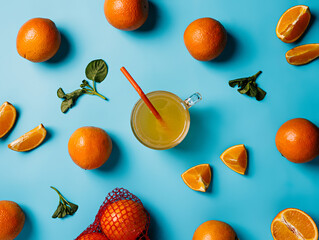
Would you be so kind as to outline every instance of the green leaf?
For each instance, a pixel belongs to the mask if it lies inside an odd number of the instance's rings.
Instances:
[[[102,82],[105,78],[107,74],[108,70],[107,65],[104,60],[100,59],[92,61],[91,61],[86,68],[85,72],[88,79],[92,80],[93,82],[93,86],[91,86],[87,80],[83,80],[81,84],[80,85],[81,89],[78,89],[70,93],[65,94],[62,88],[59,88],[57,92],[58,97],[64,99],[64,100],[61,104],[61,110],[64,114],[65,113],[73,106],[74,106],[76,101],[81,95],[86,94],[91,95],[95,95],[105,100],[109,100],[104,96],[102,95],[96,90],[95,83],[96,82]]]
[[[88,81],[84,80],[83,80],[81,85],[80,86],[82,89],[86,87],[88,87],[92,89],[93,88],[89,85]]]
[[[85,70],[86,77],[91,80],[96,82],[101,83],[105,78],[108,72],[108,68],[107,65],[104,60],[100,59],[96,60],[94,60],[90,62],[87,66]]]
[[[61,110],[64,114],[65,113],[73,106],[73,98],[68,99],[64,100],[61,104]]]
[[[262,72],[260,71],[254,75],[249,77],[236,79],[234,80],[229,81],[229,85],[234,88],[237,84],[238,86],[238,92],[242,94],[246,94],[248,96],[256,98],[259,101],[263,99],[265,97],[266,93],[265,91],[258,87],[256,81],[258,77]]]
[[[60,202],[56,210],[52,216],[52,218],[57,218],[60,212],[62,207],[61,203]]]
[[[244,88],[238,89],[238,93],[239,92],[242,94],[246,94],[250,89],[250,84],[249,83],[247,84],[246,85]]]
[[[256,99],[259,101],[263,100],[267,93],[263,90],[261,88],[257,87],[258,92],[256,96]]]
[[[253,97],[257,97],[256,96],[258,92],[257,88],[257,84],[254,82],[250,84],[250,92],[249,96]]]
[[[57,92],[57,96],[60,98],[64,98],[65,96],[65,94],[62,88],[59,88]]]
[[[78,205],[74,204],[69,202],[69,206],[70,204],[72,214],[76,212],[78,208]]]
[[[65,95],[66,100],[67,99],[71,99],[71,97],[74,101],[80,96],[84,93],[83,89],[80,89],[76,90],[72,92]]]
[[[59,204],[56,210],[52,216],[52,218],[63,218],[67,215],[72,215],[77,211],[78,207],[77,205],[72,203],[68,202],[56,188],[52,187],[51,188],[53,189],[58,193],[59,197]]]
[[[236,80],[231,80],[230,82],[229,80],[229,85],[230,87],[234,87],[240,83]]]

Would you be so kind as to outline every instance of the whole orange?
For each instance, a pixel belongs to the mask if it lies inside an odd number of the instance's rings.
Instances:
[[[16,47],[19,55],[33,62],[41,62],[46,61],[53,57],[59,49],[61,41],[61,37],[59,32],[54,22],[49,19],[43,18],[33,18],[23,24],[18,33],[16,41]]]
[[[148,219],[147,214],[143,206],[139,203],[132,200],[119,200],[107,206],[100,220],[100,223],[102,230],[109,240],[136,240],[140,234],[144,231]]]
[[[145,22],[148,16],[148,12],[149,8],[148,0],[105,0],[104,7],[104,11],[107,21],[114,27],[118,29],[129,31],[135,30],[142,26]]]
[[[290,161],[296,163],[303,163],[308,162],[312,160],[319,155],[319,132],[318,127],[308,120],[301,118],[296,118],[290,120],[286,122],[281,126],[277,132],[275,140],[278,151],[286,158]]]
[[[105,235],[104,235],[100,233],[90,233],[86,234],[80,237],[78,240],[108,240]]]
[[[235,232],[231,226],[226,223],[219,221],[214,220],[210,220],[210,221],[205,222],[198,227],[195,232],[193,236],[192,240],[238,240],[237,236]]]
[[[227,33],[225,29],[222,24],[218,21],[214,19],[210,18],[201,18],[196,20],[189,24],[184,33],[184,42],[187,49],[192,56],[196,59],[202,61],[209,61],[217,57],[221,54],[225,47],[227,42]]]
[[[0,202],[0,240],[12,240],[16,238],[19,234],[23,228],[25,220],[25,216],[22,210],[18,204],[12,201],[9,201],[3,200],[1,201]]]
[[[112,149],[112,143],[111,139],[107,133],[103,129],[95,127],[81,127],[74,132],[71,136],[68,143],[68,150],[71,157],[74,162],[80,167],[84,169],[95,169],[101,167],[108,159],[111,153]]]

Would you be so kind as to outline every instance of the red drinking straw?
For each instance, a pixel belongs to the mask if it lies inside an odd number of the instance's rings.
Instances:
[[[162,118],[158,112],[152,104],[145,94],[139,86],[128,72],[125,68],[126,67],[121,67],[121,69],[120,69],[125,76],[129,81],[138,93],[147,106],[151,111],[156,118],[162,122],[163,121]]]

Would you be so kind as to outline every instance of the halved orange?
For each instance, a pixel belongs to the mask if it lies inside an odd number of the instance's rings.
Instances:
[[[39,125],[39,126],[28,132],[23,135],[8,145],[8,147],[12,150],[16,151],[21,152],[29,151],[37,147],[42,143],[46,136],[46,130],[42,124]]]
[[[222,161],[223,161],[225,165],[234,171],[240,174],[244,175],[247,167],[247,152],[245,146],[242,144],[238,145],[236,145],[231,147],[227,149],[222,153],[220,157]]]
[[[14,124],[17,116],[16,110],[13,105],[12,105],[8,102],[4,102],[0,107],[0,138],[1,138],[7,134],[10,131]]]
[[[272,235],[275,240],[318,240],[318,230],[316,225],[312,218],[307,214],[301,210],[292,208],[289,208],[282,211],[276,216],[272,222],[271,227],[271,231]]]
[[[277,24],[276,30],[276,34],[279,39],[286,43],[291,43],[295,41],[303,34],[307,27],[310,21],[311,15],[310,11],[308,6],[302,5],[297,5],[287,10],[280,18]]]
[[[296,65],[303,65],[308,63],[314,60],[319,57],[319,44],[305,44],[307,45],[302,45],[294,48],[290,50],[286,53],[286,59],[289,64]]]
[[[211,169],[209,164],[201,164],[191,168],[184,172],[181,176],[186,185],[190,188],[196,191],[198,191],[205,192],[209,186],[211,181]]]

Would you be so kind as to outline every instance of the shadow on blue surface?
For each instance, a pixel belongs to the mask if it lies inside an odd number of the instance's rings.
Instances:
[[[51,128],[47,127],[45,127],[47,132],[46,135],[45,139],[44,140],[41,145],[46,143],[51,140],[54,135],[54,134]]]
[[[204,153],[211,148],[213,140],[218,139],[217,130],[219,125],[218,120],[214,111],[210,108],[206,109],[201,109],[199,110],[195,109],[191,109],[190,113],[191,123],[189,131],[185,139],[177,146],[170,151],[178,151],[188,153],[190,152],[195,153]],[[215,127],[212,133],[208,133],[209,130],[212,129],[211,126],[215,126]],[[211,139],[213,135],[214,139]]]
[[[147,32],[152,30],[155,29],[156,26],[158,22],[159,17],[158,10],[157,6],[153,3],[150,0],[149,3],[149,12],[148,17],[146,21],[140,28],[133,32]]]
[[[33,229],[32,222],[30,218],[31,218],[31,212],[26,207],[22,205],[21,207],[23,211],[25,214],[25,222],[24,226],[22,230],[18,236],[15,240],[29,240],[33,239],[32,237]]]
[[[120,158],[121,154],[118,145],[112,136],[110,134],[110,136],[112,140],[112,152],[109,158],[106,163],[99,168],[98,167],[97,171],[108,172],[113,170],[119,163]]]
[[[314,167],[318,168],[319,166],[319,156],[317,157],[313,160],[307,163],[306,162],[306,166]]]
[[[66,35],[64,31],[59,29],[61,37],[61,42],[60,47],[57,53],[52,58],[45,62],[47,64],[58,64],[62,62],[69,56],[72,49],[70,42]]]
[[[227,42],[226,46],[224,50],[221,54],[221,55],[217,57],[217,58],[210,61],[207,62],[212,64],[217,63],[222,63],[228,61],[232,58],[236,51],[237,47],[237,41],[231,33],[227,32]]]
[[[209,186],[206,191],[206,193],[210,193],[209,194],[213,193],[213,188],[214,190],[213,186],[214,180],[214,172],[213,168],[211,164],[209,164],[211,168],[211,182]],[[205,192],[202,193],[205,194]]]
[[[247,177],[245,176],[249,175],[249,168],[251,159],[250,156],[250,151],[252,151],[250,147],[247,147],[245,144],[245,146],[247,153],[247,157],[248,161],[247,162],[247,166],[244,177]]]
[[[158,225],[157,220],[154,213],[153,215],[148,208],[147,210],[149,212],[151,221],[150,223],[149,234],[149,238],[153,240],[162,240],[164,237],[160,234],[164,231],[159,228],[159,223]]]

